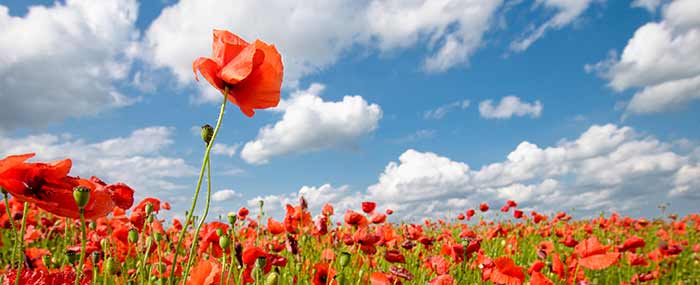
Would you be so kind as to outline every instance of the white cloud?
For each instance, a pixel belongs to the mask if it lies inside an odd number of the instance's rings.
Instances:
[[[393,0],[380,0],[372,2],[368,5],[366,21],[360,28],[367,28],[371,36],[377,38],[380,49],[384,51],[392,50],[398,47],[408,47],[414,45],[422,40],[427,39],[430,47],[437,50],[424,61],[424,69],[428,71],[444,71],[455,66],[467,64],[470,56],[481,45],[483,35],[491,25],[495,12],[502,2],[501,0],[464,0],[460,1],[442,0],[415,0],[411,1]]]
[[[211,200],[219,202],[231,200],[235,198],[239,198],[242,197],[242,194],[238,193],[235,191],[231,189],[225,189],[217,191],[211,195]]]
[[[498,105],[494,106],[492,100],[486,100],[479,103],[479,111],[482,117],[490,119],[508,119],[514,116],[526,116],[528,115],[533,118],[540,117],[543,107],[539,100],[538,100],[533,103],[522,102],[517,96],[507,96],[502,98]]]
[[[374,131],[377,127],[382,115],[382,110],[378,105],[369,103],[360,96],[344,96],[342,101],[334,102],[325,101],[319,96],[325,88],[322,84],[313,84],[306,90],[300,90],[293,93],[290,98],[282,101],[276,111],[284,112],[282,119],[273,125],[268,125],[260,129],[256,139],[245,143],[240,155],[247,163],[260,164],[267,163],[271,157],[290,153],[315,151],[343,145],[354,142],[359,138]]]
[[[224,155],[229,157],[233,157],[236,153],[239,146],[239,144],[229,145],[221,143],[216,143],[212,146],[211,150],[213,154],[220,155]]]
[[[441,119],[448,113],[456,109],[467,109],[470,105],[470,100],[463,100],[461,101],[457,101],[447,104],[441,106],[435,109],[428,110],[424,112],[423,117],[426,119]]]
[[[1,129],[13,129],[21,127],[42,127],[69,117],[93,116],[103,110],[130,105],[139,99],[119,93],[114,83],[127,77],[131,68],[131,51],[139,34],[134,26],[138,11],[138,4],[132,0],[108,0],[104,1],[70,0],[63,4],[57,2],[52,6],[31,6],[24,17],[10,16],[8,7],[0,5],[0,111]]]
[[[594,125],[574,140],[563,140],[551,147],[540,147],[526,141],[521,142],[503,161],[487,164],[477,169],[471,168],[468,164],[429,152],[408,149],[395,161],[389,162],[376,183],[368,187],[366,192],[352,192],[346,189],[339,191],[327,186],[325,191],[310,191],[305,195],[309,201],[320,199],[317,204],[328,202],[337,203],[336,209],[357,208],[361,201],[376,201],[382,208],[392,208],[401,220],[428,217],[443,217],[475,207],[484,200],[494,208],[499,207],[509,199],[516,200],[523,209],[532,209],[548,213],[558,211],[570,211],[573,207],[577,216],[593,215],[600,211],[621,211],[625,214],[636,215],[649,215],[655,212],[657,203],[670,201],[675,205],[692,202],[700,197],[700,147],[682,152],[673,150],[674,142],[663,142],[653,137],[641,135],[630,128],[610,125]],[[267,201],[281,204],[295,202],[299,192],[288,195],[266,196]]]
[[[163,196],[171,190],[185,188],[177,183],[175,179],[193,175],[195,170],[182,159],[160,154],[166,147],[172,144],[173,128],[163,127],[150,127],[135,130],[128,137],[119,137],[92,143],[67,135],[40,134],[17,138],[0,136],[0,156],[32,152],[36,153],[35,161],[47,161],[68,158],[73,160],[72,174],[87,177],[95,175],[109,182],[123,182],[133,187],[138,195],[149,194],[147,195]]]
[[[626,113],[641,114],[668,111],[684,106],[691,101],[700,99],[700,92],[697,87],[700,81],[700,45],[700,9],[700,2],[693,0],[674,0],[663,7],[663,19],[658,22],[650,22],[638,28],[624,49],[620,57],[613,53],[611,57],[596,64],[585,66],[588,71],[598,71],[601,76],[609,80],[609,84],[615,91],[643,88],[637,91],[626,109]]]
[[[300,196],[305,198],[311,211],[316,214],[320,213],[323,206],[327,203],[332,204],[336,209],[336,213],[342,213],[341,210],[344,209],[359,208],[361,202],[359,193],[354,193],[350,191],[349,187],[345,185],[338,187],[334,187],[329,184],[324,184],[318,187],[308,186],[302,186],[297,192],[286,194],[259,196],[248,200],[248,206],[252,208],[257,207],[260,200],[264,202],[265,209],[268,214],[274,217],[280,217],[284,215],[285,204],[298,205]]]
[[[543,37],[548,30],[555,29],[560,29],[569,25],[577,19],[596,1],[594,0],[537,0],[534,7],[542,7],[549,11],[555,11],[554,15],[545,22],[523,35],[522,38],[511,43],[510,49],[515,52],[522,52],[529,48],[534,42]]]
[[[434,137],[436,132],[435,130],[421,129],[402,137],[390,140],[390,142],[399,144],[411,142],[423,139],[426,139]]]
[[[277,46],[283,56],[285,68],[285,85],[295,87],[303,76],[315,73],[336,62],[342,53],[356,46],[365,47],[371,50],[377,48],[384,53],[391,53],[398,48],[407,48],[418,44],[425,45],[433,53],[425,59],[424,68],[430,71],[441,71],[460,65],[466,65],[471,54],[480,47],[483,35],[491,25],[491,18],[503,0],[417,0],[407,1],[385,0],[300,1],[274,0],[243,2],[237,1],[224,3],[212,0],[181,0],[177,4],[166,7],[148,29],[143,44],[142,57],[157,67],[166,67],[173,71],[180,83],[189,83],[193,81],[191,63],[197,57],[210,55],[211,29],[229,29],[249,40],[260,38]],[[206,83],[201,83],[204,100],[219,98]]]
[[[645,9],[651,13],[655,13],[657,8],[661,5],[662,0],[634,0],[631,5],[632,7],[641,8]]]

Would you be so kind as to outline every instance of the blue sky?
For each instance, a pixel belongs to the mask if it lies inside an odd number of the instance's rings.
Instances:
[[[361,200],[375,200],[404,218],[442,217],[488,201],[496,206],[511,198],[520,201],[523,208],[548,212],[574,209],[580,216],[606,211],[649,216],[658,214],[657,204],[670,201],[673,211],[684,213],[700,198],[699,102],[700,94],[700,27],[698,2],[687,0],[663,1],[496,1],[267,1],[219,4],[208,1],[111,1],[1,1],[0,6],[0,53],[0,138],[0,154],[34,151],[43,160],[73,157],[75,175],[98,175],[111,182],[122,181],[133,185],[139,197],[156,196],[173,202],[176,213],[183,210],[191,195],[203,149],[197,126],[215,121],[219,102],[210,85],[194,82],[189,66],[196,56],[209,56],[212,28],[228,29],[251,41],[257,38],[278,45],[286,66],[281,107],[247,118],[229,104],[212,163],[214,169],[215,213],[220,214],[264,200],[272,212],[301,195],[308,197],[314,209],[329,201],[341,208],[358,208]]]

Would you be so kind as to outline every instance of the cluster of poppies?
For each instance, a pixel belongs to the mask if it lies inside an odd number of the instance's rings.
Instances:
[[[426,220],[422,223],[393,223],[386,219],[394,213],[391,209],[379,210],[375,202],[363,202],[357,211],[347,210],[341,215],[336,214],[333,205],[325,204],[315,217],[303,196],[297,205],[287,205],[283,220],[265,216],[262,201],[258,212],[242,208],[222,220],[207,222],[197,235],[189,224],[182,242],[177,240],[185,225],[178,219],[166,220],[159,217],[161,211],[170,209],[170,204],[155,198],[147,198],[133,206],[133,190],[124,184],[109,185],[94,177],[90,179],[69,176],[70,160],[47,163],[28,163],[31,154],[8,157],[0,161],[0,186],[11,196],[0,208],[1,239],[0,260],[2,284],[71,284],[267,284],[333,285],[356,284],[386,285],[403,284],[533,284],[696,284],[699,279],[700,215],[673,216],[652,220],[623,217],[617,214],[586,220],[575,220],[566,213],[547,214],[521,211],[515,201],[507,201],[500,212],[513,212],[513,216],[496,221],[488,221],[489,207],[484,203],[478,206],[479,215],[472,208],[448,220]],[[90,194],[82,210],[87,221],[84,261],[76,254],[81,251],[80,210],[73,189],[86,186]],[[11,244],[17,236],[23,245],[19,254]],[[188,256],[189,248],[195,248],[192,256]],[[194,260],[191,267],[186,266],[189,259]]]

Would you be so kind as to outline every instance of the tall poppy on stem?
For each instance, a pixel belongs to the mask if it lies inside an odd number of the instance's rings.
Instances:
[[[197,73],[201,74],[210,84],[222,93],[223,98],[218,119],[210,138],[207,133],[206,148],[193,200],[176,245],[179,248],[193,216],[205,171],[209,169],[208,165],[210,152],[220,128],[227,100],[237,105],[246,116],[250,117],[254,116],[254,109],[262,109],[274,107],[279,103],[283,74],[283,67],[281,56],[274,46],[258,40],[251,44],[231,32],[223,30],[213,30],[212,54],[211,58],[201,57],[196,59],[192,66],[195,77],[198,81]],[[206,219],[208,213],[211,194],[211,179],[207,179],[208,183],[207,200],[204,212],[193,236],[197,237],[199,229]],[[189,254],[183,279],[187,279],[188,270],[194,254]],[[178,282],[174,277],[171,284]],[[175,251],[176,259],[180,251]],[[175,275],[173,267],[170,275]]]

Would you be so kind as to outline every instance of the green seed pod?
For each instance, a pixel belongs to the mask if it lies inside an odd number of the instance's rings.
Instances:
[[[100,242],[100,244],[102,248],[102,249],[106,249],[109,248],[109,240],[107,239],[102,239]]]
[[[267,285],[278,285],[279,283],[279,273],[272,271],[267,277],[264,284]]]
[[[222,249],[225,249],[229,247],[230,245],[230,240],[227,236],[223,235],[219,237],[219,244]]]
[[[208,145],[210,142],[213,136],[214,130],[209,124],[206,124],[201,127],[201,136],[206,145]]]
[[[90,197],[90,189],[84,186],[78,186],[73,189],[73,196],[76,203],[79,209],[80,208],[81,209],[85,207],[89,201]]]
[[[116,265],[114,261],[110,256],[105,262],[104,267],[104,272],[107,274],[111,275],[115,273],[116,271],[115,265]]]
[[[341,268],[343,268],[348,265],[351,259],[351,254],[347,252],[341,252],[339,257],[339,261]]]
[[[255,267],[260,270],[263,270],[265,267],[267,262],[266,257],[261,257],[263,256],[259,257],[258,257],[255,262]]]
[[[155,231],[154,236],[155,241],[159,242],[162,241],[163,237],[163,236],[160,232],[156,232]]]
[[[78,261],[79,257],[79,253],[71,251],[70,251],[66,253],[66,258],[67,256],[68,261],[70,264],[74,264]]]
[[[131,243],[135,243],[137,242],[139,238],[138,231],[135,229],[130,229],[128,233],[128,241]]]
[[[218,229],[217,227],[216,232],[218,236],[222,236],[223,234],[223,229],[219,228]]]
[[[227,215],[228,220],[229,224],[233,226],[236,223],[237,219],[237,214],[233,212],[229,212]]]
[[[51,263],[51,257],[48,255],[43,255],[41,259],[42,259],[42,263],[49,268],[50,268],[52,264],[51,265],[52,261]]]
[[[145,211],[147,216],[151,216],[150,215],[152,212],[153,211],[153,207],[152,203],[148,202],[150,203],[147,203],[145,207]]]

